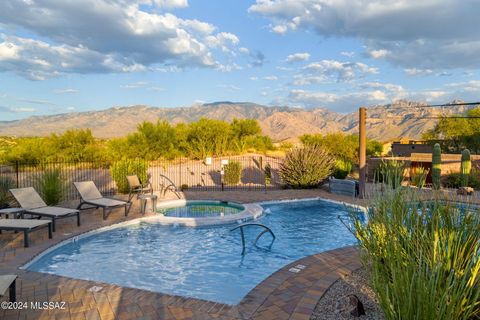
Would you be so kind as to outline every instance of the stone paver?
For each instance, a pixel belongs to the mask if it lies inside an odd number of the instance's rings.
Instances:
[[[336,281],[339,277],[360,267],[357,248],[348,247],[303,258],[288,265],[271,275],[250,292],[238,305],[232,306],[196,299],[175,296],[92,281],[79,280],[18,269],[33,257],[58,242],[97,228],[141,217],[137,202],[131,209],[128,217],[124,217],[121,209],[113,211],[105,222],[102,218],[101,210],[87,210],[82,212],[82,225],[77,228],[75,218],[60,219],[52,240],[42,233],[31,233],[30,248],[24,248],[22,235],[4,231],[0,236],[0,273],[18,273],[17,288],[17,301],[28,303],[28,309],[18,310],[0,310],[0,319],[89,319],[107,320],[112,319],[170,319],[174,320],[193,319],[308,319],[312,313],[317,302],[332,283]],[[294,199],[322,197],[359,204],[363,203],[350,197],[335,196],[321,190],[270,190],[266,193],[257,191],[189,192],[185,195],[187,199],[219,199],[244,203],[283,199]],[[34,302],[65,303],[65,309],[31,309]],[[301,263],[306,267],[296,274],[287,270]],[[94,286],[102,287],[101,292],[90,292],[89,289]],[[5,301],[8,297],[3,297],[0,301]]]

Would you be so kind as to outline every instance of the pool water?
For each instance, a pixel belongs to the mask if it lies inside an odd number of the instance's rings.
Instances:
[[[238,304],[247,293],[268,276],[283,266],[305,256],[349,245],[355,244],[356,240],[342,224],[336,216],[347,216],[347,210],[343,205],[317,200],[312,201],[281,202],[262,205],[267,213],[256,221],[269,226],[276,235],[276,239],[270,247],[272,237],[265,233],[254,247],[253,242],[262,229],[258,227],[245,227],[246,253],[241,255],[242,249],[239,229],[229,232],[236,225],[202,228],[190,228],[166,226],[143,222],[139,224],[121,227],[96,234],[63,245],[42,256],[28,267],[29,270],[88,280],[93,280],[170,294],[192,297],[230,304]]]
[[[204,202],[188,201],[186,205],[178,207],[169,208],[163,209],[159,209],[158,212],[162,213],[166,216],[173,217],[189,217],[193,218],[206,217],[216,217],[229,215],[236,214],[244,210],[243,206],[229,202],[222,203],[214,202]]]

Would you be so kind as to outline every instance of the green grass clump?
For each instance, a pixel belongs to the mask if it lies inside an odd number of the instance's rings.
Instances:
[[[375,201],[367,215],[367,224],[352,212],[353,226],[352,230],[359,241],[365,266],[370,271],[372,286],[378,298],[387,320],[407,319],[438,320],[471,320],[480,318],[480,213],[478,209],[460,209],[457,204],[437,201],[429,202],[417,201],[415,195],[407,190],[388,194]]]
[[[52,206],[59,204],[64,198],[65,192],[65,183],[63,178],[62,171],[58,168],[47,168],[38,176],[36,180],[36,184],[38,191],[43,199],[47,205]]]
[[[242,169],[240,162],[236,161],[230,161],[224,168],[224,182],[229,185],[236,185],[240,182]]]
[[[315,188],[332,173],[335,165],[335,160],[326,150],[319,146],[313,145],[314,146],[297,147],[288,152],[279,170],[280,175],[283,181],[288,187],[297,188]]]
[[[7,176],[0,176],[0,209],[9,207],[11,202],[13,201],[12,196],[9,191],[9,189],[11,189],[15,187],[15,185],[14,180]]]

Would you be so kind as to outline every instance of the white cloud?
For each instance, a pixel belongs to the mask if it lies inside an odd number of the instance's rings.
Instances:
[[[253,81],[259,80],[258,79],[258,77],[254,76],[249,77],[249,79]]]
[[[35,108],[23,107],[8,107],[0,106],[0,112],[7,113],[31,113],[36,111],[36,109]]]
[[[294,53],[296,54],[291,54],[287,56],[286,61],[290,63],[302,61],[308,61],[310,57],[310,54],[308,53]]]
[[[344,62],[333,60],[324,60],[317,62],[313,62],[302,68],[302,71],[294,77],[293,85],[304,85],[329,81],[332,79],[338,82],[346,82],[365,77],[368,75],[378,73],[378,69],[359,62]]]
[[[350,58],[355,56],[355,52],[353,51],[342,51],[341,53],[340,51],[340,55],[348,57],[350,57]]]
[[[79,90],[71,88],[67,88],[63,89],[57,89],[53,91],[54,93],[59,94],[64,94],[75,93],[79,92]]]
[[[264,80],[273,81],[279,80],[278,79],[278,77],[276,76],[270,75],[272,76],[267,76],[263,77]]]
[[[155,4],[161,7],[166,8],[183,8],[188,7],[188,1],[186,0],[152,0]]]
[[[407,75],[412,76],[422,76],[429,75],[433,73],[433,70],[429,69],[408,68],[407,68],[403,70]]]
[[[480,13],[480,3],[476,0],[428,0],[422,1],[410,0],[258,0],[249,9],[249,13],[254,13],[268,17],[272,22],[271,28],[276,32],[284,33],[301,28],[314,30],[320,35],[326,37],[346,37],[359,38],[365,43],[367,55],[377,59],[385,59],[394,64],[409,68],[433,69],[433,70],[453,68],[478,68],[480,57],[477,53],[480,49],[480,39],[477,20]]]
[[[0,43],[0,70],[13,72],[33,80],[42,80],[68,73],[138,72],[157,68],[159,64],[181,68],[194,67],[218,68],[224,53],[231,55],[240,41],[233,33],[219,31],[212,24],[193,19],[183,19],[167,12],[156,13],[154,9],[158,6],[162,9],[187,7],[188,2],[184,0],[94,0],[57,2],[43,1],[30,2],[19,0],[5,0],[0,2],[0,31],[9,32],[13,30],[24,29],[37,36],[33,39],[12,34],[3,34]]]

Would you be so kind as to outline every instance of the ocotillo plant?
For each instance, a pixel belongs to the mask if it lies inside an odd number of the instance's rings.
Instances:
[[[441,185],[441,150],[440,146],[437,142],[434,146],[432,156],[432,180],[433,188],[437,190],[440,189]]]
[[[468,182],[471,169],[471,165],[470,152],[468,149],[466,149],[462,151],[461,164],[461,170],[460,168],[461,176],[461,185],[462,187],[466,187],[468,186]]]

